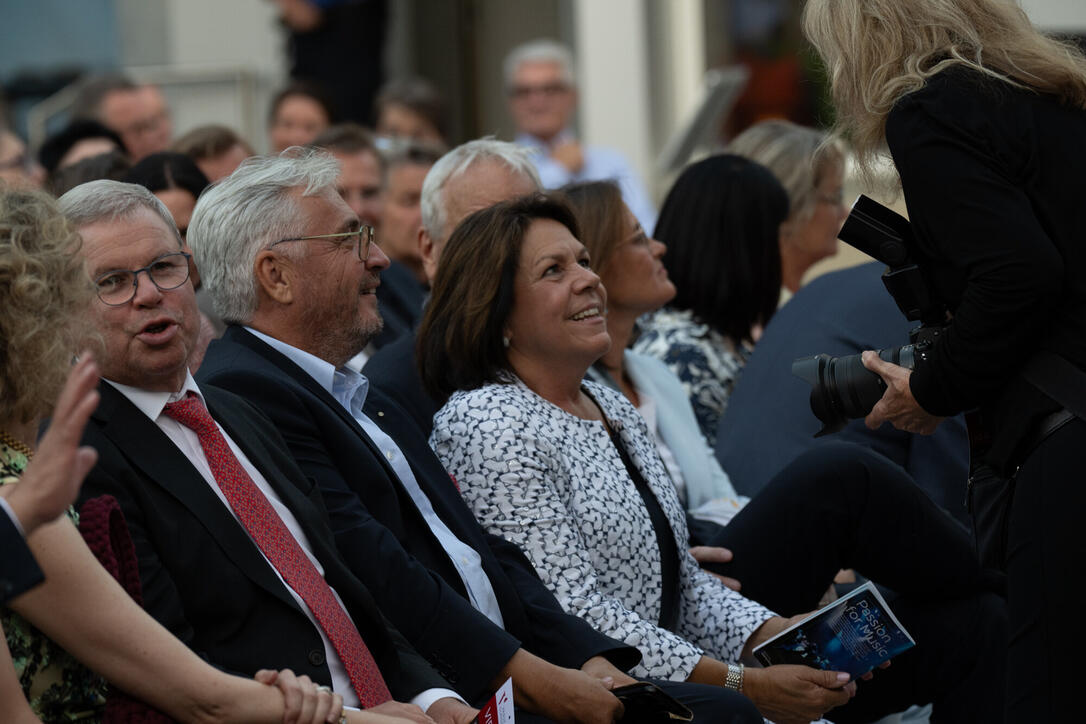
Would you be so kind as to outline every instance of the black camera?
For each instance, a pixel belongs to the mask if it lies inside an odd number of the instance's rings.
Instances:
[[[915,241],[908,220],[862,194],[854,204],[838,237],[843,241],[888,266],[882,277],[885,286],[907,319],[921,322],[910,333],[910,345],[878,351],[880,358],[909,369],[916,369],[925,363],[947,323],[947,308],[932,291],[923,270],[910,253]],[[866,416],[883,395],[887,385],[880,377],[864,367],[859,354],[839,357],[821,354],[793,361],[792,373],[812,385],[810,400],[813,413],[824,424],[816,437],[839,431],[852,419]]]

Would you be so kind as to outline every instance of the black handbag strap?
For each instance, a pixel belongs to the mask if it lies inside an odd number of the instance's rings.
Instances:
[[[1080,419],[1086,420],[1086,373],[1061,356],[1050,351],[1039,351],[1027,362],[1023,373],[1026,380],[1046,395],[1063,406]]]

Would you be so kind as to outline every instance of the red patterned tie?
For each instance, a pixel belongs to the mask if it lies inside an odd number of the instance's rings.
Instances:
[[[250,536],[292,590],[300,596],[318,621],[343,663],[363,707],[370,708],[390,700],[391,695],[371,653],[352,622],[326,583],[266,498],[259,490],[231,450],[220,430],[195,393],[190,392],[185,399],[165,405],[164,413],[196,433],[217,484]]]

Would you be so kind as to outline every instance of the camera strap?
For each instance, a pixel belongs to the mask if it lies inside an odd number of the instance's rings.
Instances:
[[[1086,373],[1058,354],[1048,351],[1039,351],[1024,366],[1023,374],[1026,380],[1043,393],[1066,408],[1070,412],[1081,419],[1086,421]]]

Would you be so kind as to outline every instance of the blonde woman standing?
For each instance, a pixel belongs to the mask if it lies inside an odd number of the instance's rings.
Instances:
[[[973,480],[974,505],[993,513],[986,521],[977,516],[977,532],[993,563],[1006,567],[1011,623],[1007,700],[1009,721],[1068,721],[1081,718],[1076,657],[1058,638],[1086,556],[1086,544],[1078,531],[1086,498],[1081,469],[1086,430],[1079,399],[1086,388],[1086,209],[1081,197],[1086,165],[1086,59],[1078,50],[1040,34],[1013,0],[809,0],[804,18],[806,32],[826,62],[842,129],[850,136],[862,164],[868,164],[885,141],[898,169],[923,264],[954,315],[930,362],[911,372],[866,355],[865,364],[888,381],[888,391],[867,420],[872,427],[888,420],[902,430],[931,433],[943,416],[973,409]]]

